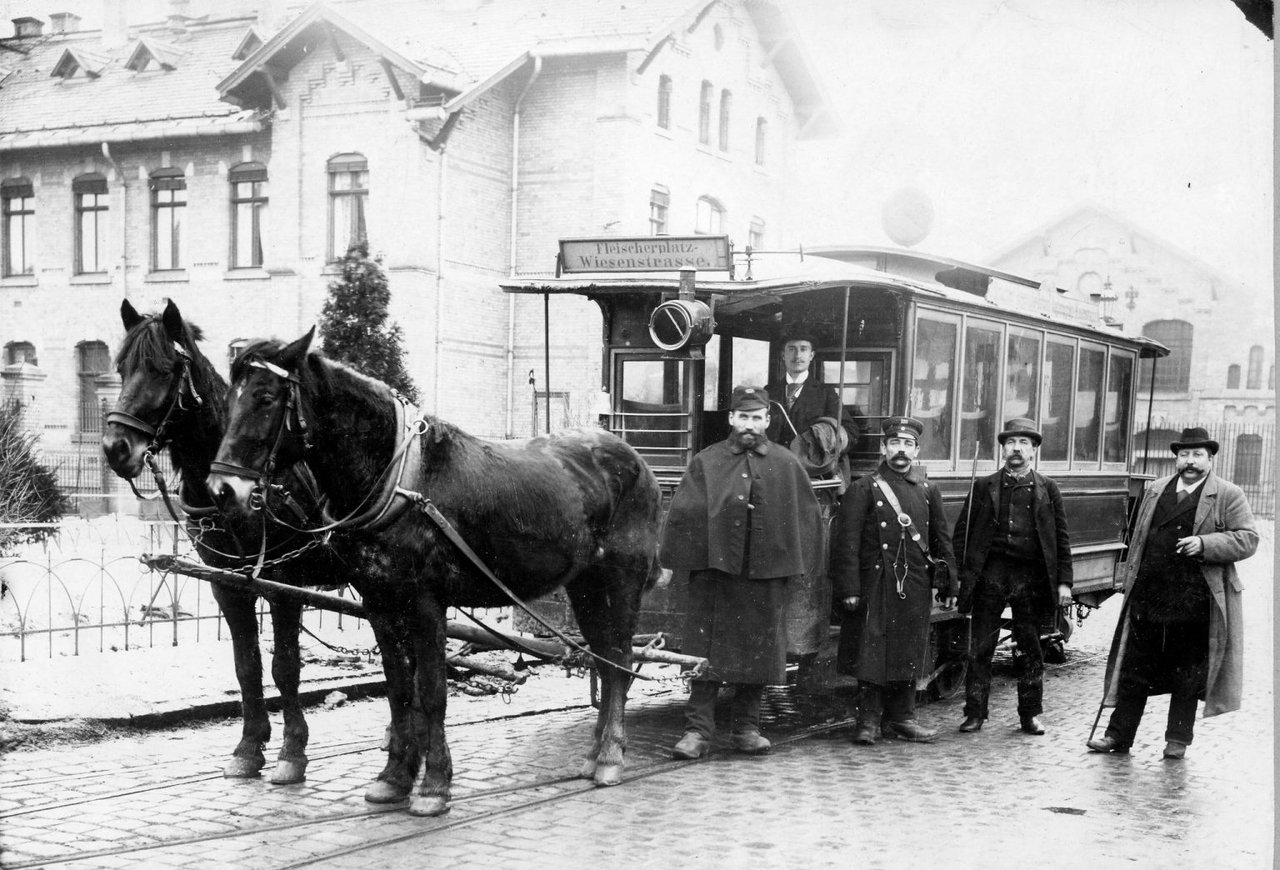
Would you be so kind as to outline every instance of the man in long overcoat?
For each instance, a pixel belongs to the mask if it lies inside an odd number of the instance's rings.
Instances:
[[[758,727],[764,685],[785,683],[787,639],[785,617],[789,579],[797,577],[816,564],[821,535],[819,506],[804,470],[791,452],[767,441],[769,396],[762,387],[737,387],[732,394],[729,413],[730,437],[696,454],[672,498],[660,543],[659,562],[666,569],[691,571],[684,653],[707,658],[711,669],[693,682],[686,710],[686,732],[673,750],[674,757],[692,760],[708,753],[715,728],[713,712],[720,683],[734,684],[731,744],[735,750],[756,755],[772,748]]]
[[[972,614],[970,653],[966,678],[966,702],[960,732],[978,732],[988,715],[992,660],[1007,603],[1012,613],[1012,631],[1019,650],[1018,712],[1023,733],[1043,735],[1043,655],[1040,643],[1040,627],[1054,614],[1055,606],[1072,602],[1073,571],[1065,508],[1057,482],[1031,468],[1042,437],[1031,419],[1014,417],[997,437],[1004,457],[1004,468],[976,481],[960,510],[952,540],[960,567],[959,611]]]
[[[875,473],[855,480],[841,504],[831,556],[833,587],[844,608],[838,660],[839,670],[858,678],[862,692],[855,743],[874,745],[878,732],[907,741],[927,742],[936,738],[937,730],[921,725],[914,716],[917,683],[933,671],[928,656],[928,639],[934,587],[943,606],[954,607],[957,589],[954,559],[940,492],[915,465],[924,424],[910,417],[891,417],[883,423],[882,461]]]
[[[1255,554],[1258,541],[1253,516],[1242,490],[1212,472],[1219,446],[1202,427],[1191,427],[1170,447],[1176,456],[1176,473],[1148,485],[1135,520],[1128,557],[1123,567],[1125,599],[1106,668],[1104,706],[1115,706],[1104,735],[1087,741],[1094,752],[1129,752],[1150,694],[1171,694],[1163,754],[1166,759],[1182,759],[1192,739],[1198,700],[1205,700],[1205,717],[1237,710],[1241,702],[1243,637],[1240,582],[1234,563]]]

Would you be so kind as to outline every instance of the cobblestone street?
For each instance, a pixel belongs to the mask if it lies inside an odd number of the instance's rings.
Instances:
[[[778,742],[768,757],[738,757],[723,749],[703,762],[673,762],[668,752],[681,730],[682,687],[679,682],[638,684],[630,711],[628,769],[624,785],[602,790],[574,777],[593,722],[585,681],[544,669],[510,700],[452,698],[449,733],[455,772],[453,809],[440,819],[411,819],[400,806],[382,810],[363,803],[363,789],[380,767],[385,705],[379,698],[309,713],[312,741],[307,783],[286,787],[220,778],[219,769],[237,734],[236,722],[198,723],[90,744],[8,754],[0,772],[0,843],[5,867],[410,867],[594,867],[625,862],[628,867],[979,867],[1003,864],[1066,868],[1271,867],[1273,830],[1271,534],[1258,556],[1242,565],[1248,635],[1244,710],[1197,722],[1196,740],[1181,763],[1161,759],[1166,698],[1153,700],[1131,755],[1099,756],[1084,748],[1099,700],[1106,649],[1121,601],[1115,598],[1077,629],[1066,665],[1050,666],[1046,684],[1046,736],[1019,733],[1007,654],[998,659],[991,721],[975,735],[958,734],[962,698],[923,706],[920,718],[943,729],[936,744],[916,745],[890,741],[855,748],[838,709],[789,690],[772,690],[766,700],[766,732]]]

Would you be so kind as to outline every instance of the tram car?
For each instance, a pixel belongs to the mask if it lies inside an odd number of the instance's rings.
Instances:
[[[810,375],[835,388],[859,432],[847,449],[844,473],[824,474],[811,481],[827,521],[819,570],[793,586],[788,618],[790,655],[808,670],[801,680],[831,683],[836,627],[826,566],[831,520],[848,480],[874,471],[879,461],[881,422],[905,412],[925,423],[919,462],[941,491],[952,528],[974,475],[990,474],[1001,464],[996,436],[1006,418],[1025,417],[1038,421],[1043,437],[1037,468],[1060,483],[1071,533],[1077,619],[1118,591],[1130,507],[1149,476],[1135,471],[1133,434],[1141,361],[1167,355],[1168,349],[1151,339],[1125,335],[1100,314],[1097,304],[1072,298],[1056,287],[991,269],[905,250],[868,247],[828,247],[793,253],[735,256],[725,236],[562,240],[555,278],[503,283],[505,292],[552,296],[576,295],[596,302],[602,314],[601,388],[608,401],[598,423],[629,441],[650,464],[668,501],[695,453],[728,435],[728,402],[733,386],[782,381],[782,343],[791,327],[802,324],[815,346]],[[968,620],[935,604],[932,638],[937,664],[930,678],[934,690],[947,695],[962,684]],[[668,649],[680,649],[688,580],[680,574],[646,594],[638,633],[661,633]],[[1061,660],[1071,627],[1070,614],[1062,611],[1042,633],[1049,660]],[[542,617],[572,627],[572,616],[562,598],[536,603]]]

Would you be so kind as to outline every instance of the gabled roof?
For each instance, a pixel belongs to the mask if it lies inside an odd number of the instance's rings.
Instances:
[[[246,32],[232,55],[233,59],[242,61],[251,55],[264,41],[255,28],[250,27]]]
[[[126,68],[135,71],[143,71],[152,60],[166,70],[173,70],[178,66],[178,62],[184,52],[177,46],[151,38],[140,38],[125,64]]]
[[[90,51],[85,48],[73,48],[69,47],[64,49],[53,67],[50,76],[65,79],[73,77],[77,71],[83,71],[88,77],[97,78],[110,62],[110,58],[105,55]]]

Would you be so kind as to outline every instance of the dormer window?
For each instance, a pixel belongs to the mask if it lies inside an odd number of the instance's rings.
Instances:
[[[232,56],[234,60],[242,61],[247,58],[263,44],[263,40],[253,28],[250,28],[241,40]]]
[[[174,46],[148,39],[140,39],[124,65],[130,70],[136,72],[159,68],[166,70],[172,70],[176,68],[178,59],[181,54],[181,50]]]
[[[80,76],[91,78],[98,78],[109,62],[109,58],[80,49],[73,49],[69,48],[64,50],[58,61],[54,65],[51,76],[67,80]]]

